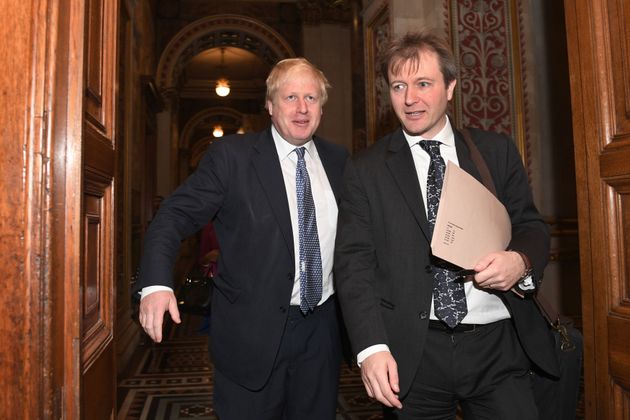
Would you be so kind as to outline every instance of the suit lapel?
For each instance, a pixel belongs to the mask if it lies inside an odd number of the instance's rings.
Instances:
[[[291,256],[294,258],[294,248],[290,214],[286,190],[277,151],[274,144],[270,128],[261,134],[254,148],[258,153],[253,155],[252,162],[258,177],[260,181],[261,187],[264,191],[278,223],[279,227]]]
[[[401,128],[391,136],[386,163],[405,200],[426,238],[430,242],[431,236],[422,197],[415,166],[411,152]],[[480,182],[481,182],[481,177],[474,163],[470,157],[470,153],[461,134],[453,127],[455,138],[456,151],[460,167]]]
[[[405,200],[427,240],[430,242],[431,236],[424,206],[422,195],[414,162],[410,149],[401,129],[392,134],[386,159],[386,163]]]

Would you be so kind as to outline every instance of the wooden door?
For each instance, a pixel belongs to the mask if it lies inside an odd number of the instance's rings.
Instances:
[[[114,262],[113,257],[115,137],[114,113],[116,38],[118,0],[35,0],[19,2],[0,0],[0,42],[4,48],[0,58],[2,95],[0,101],[0,173],[0,266],[3,288],[0,299],[3,315],[0,319],[0,419],[113,419],[115,415],[115,363],[113,355]]]
[[[81,193],[82,203],[81,292],[80,296],[81,332],[81,417],[87,419],[113,419],[115,415],[116,373],[114,333],[115,307],[114,239],[115,225],[115,175],[116,171],[115,116],[115,102],[117,66],[116,60],[118,0],[86,0],[85,27],[83,141],[83,155]]]
[[[60,418],[54,408],[61,394],[52,390],[56,376],[51,374],[52,359],[50,325],[49,321],[54,310],[49,280],[51,271],[46,259],[50,253],[51,215],[48,210],[51,206],[51,145],[48,139],[51,117],[50,92],[54,77],[51,62],[56,62],[49,54],[57,29],[48,19],[49,2],[0,0],[0,42],[2,49],[0,56],[0,280],[2,287],[0,294],[0,387],[0,419],[19,419]]]
[[[630,2],[623,0],[565,0],[577,180],[580,251],[582,282],[583,329],[585,338],[585,413],[587,419],[630,419]]]

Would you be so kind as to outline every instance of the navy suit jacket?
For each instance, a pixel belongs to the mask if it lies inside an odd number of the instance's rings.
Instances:
[[[411,152],[403,133],[400,129],[383,138],[367,150],[354,156],[346,166],[339,217],[335,257],[335,276],[338,296],[352,346],[356,354],[374,344],[387,344],[397,362],[402,396],[406,394],[419,365],[428,326],[432,295],[433,276],[426,269],[430,264],[430,232],[418,179]],[[498,197],[508,210],[512,223],[512,239],[508,248],[521,251],[530,257],[536,273],[540,276],[547,262],[549,249],[548,229],[534,205],[526,174],[514,143],[505,136],[471,129],[472,137],[487,163],[496,187]],[[553,339],[545,322],[531,299],[521,299],[511,292],[499,293],[512,316],[521,342],[529,358],[547,373],[558,375],[557,361],[553,352]],[[460,167],[482,182],[461,134],[455,130],[455,143]]]
[[[173,287],[172,270],[182,240],[200,229],[212,218],[221,249],[211,306],[210,350],[214,365],[225,375],[241,385],[254,390],[262,388],[270,374],[279,347],[287,317],[294,280],[294,244],[287,195],[278,156],[270,129],[258,133],[230,136],[215,142],[210,146],[196,170],[161,206],[147,232],[137,289],[152,285],[164,285]],[[348,153],[344,148],[315,137],[314,141],[333,191],[337,195]]]

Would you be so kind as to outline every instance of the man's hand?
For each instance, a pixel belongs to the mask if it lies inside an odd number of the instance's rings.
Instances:
[[[525,270],[525,263],[521,255],[513,251],[503,251],[489,254],[481,259],[474,268],[476,272],[474,279],[479,287],[503,291],[508,291],[518,282]]]
[[[402,408],[402,404],[398,398],[399,387],[398,378],[397,364],[390,352],[383,351],[372,354],[361,363],[361,374],[364,385],[369,396],[376,399],[383,404],[389,407]]]
[[[172,319],[177,324],[181,323],[180,315],[177,306],[177,301],[172,291],[158,291],[150,294],[141,299],[139,311],[139,321],[146,333],[150,336],[152,340],[159,343],[162,339],[162,329],[165,312],[169,312]]]

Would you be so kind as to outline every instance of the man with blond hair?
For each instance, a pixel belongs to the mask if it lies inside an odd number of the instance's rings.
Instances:
[[[161,206],[147,233],[138,284],[142,295],[139,317],[144,330],[154,341],[161,342],[164,313],[168,311],[175,322],[180,320],[171,275],[181,240],[197,231],[212,219],[221,249],[212,297],[210,321],[210,349],[214,370],[214,408],[220,420],[269,419],[318,420],[335,418],[337,387],[341,357],[340,336],[332,276],[332,263],[337,217],[337,192],[348,151],[313,135],[320,122],[329,84],[322,72],[304,58],[282,60],[273,68],[267,80],[266,107],[271,118],[271,127],[259,133],[228,136],[210,145],[198,168]]]

